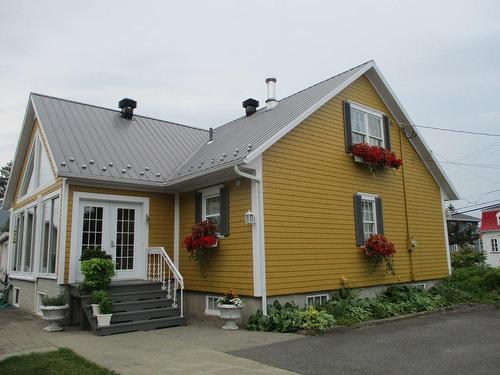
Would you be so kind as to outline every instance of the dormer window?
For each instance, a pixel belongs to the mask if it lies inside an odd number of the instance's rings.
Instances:
[[[381,147],[390,150],[390,134],[389,119],[381,112],[356,103],[345,101],[344,106],[346,145],[347,152],[352,152],[352,145],[362,143],[367,143],[373,146]]]

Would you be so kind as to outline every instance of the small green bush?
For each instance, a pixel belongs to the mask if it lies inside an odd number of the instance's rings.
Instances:
[[[92,303],[96,304],[100,304],[103,298],[104,300],[109,294],[107,291],[103,290],[95,290],[90,293]]]
[[[247,325],[247,329],[257,331],[280,332],[294,332],[301,328],[302,318],[299,307],[293,303],[286,303],[285,305],[281,305],[277,300],[272,305],[268,306],[268,316],[263,315],[261,310],[258,310],[255,315],[250,316],[249,321]]]
[[[112,312],[112,302],[111,295],[107,292],[103,290],[98,290],[100,291],[94,291],[91,296],[91,297],[94,301],[95,298],[95,303],[98,303],[99,305],[100,314],[111,314]]]
[[[79,261],[83,261],[92,259],[96,258],[103,259],[112,259],[112,256],[108,254],[103,250],[99,247],[95,247],[97,248],[87,248],[83,249],[82,254]]]
[[[451,253],[451,264],[454,269],[471,267],[479,265],[483,265],[486,259],[486,255],[483,252],[474,250],[472,247],[469,246],[462,249],[455,251]]]
[[[90,292],[97,290],[103,290],[107,289],[112,279],[115,274],[115,266],[113,261],[109,259],[95,258],[90,259],[82,261],[81,264],[81,270],[84,277],[84,284],[86,289]]]
[[[63,306],[67,304],[67,300],[68,298],[65,292],[58,295],[59,296],[52,297],[45,295],[42,298],[42,305],[45,306]]]
[[[317,310],[315,307],[311,306],[305,310],[301,310],[300,314],[302,322],[300,326],[302,329],[311,330],[322,332],[334,326],[336,322],[333,316],[323,310]]]

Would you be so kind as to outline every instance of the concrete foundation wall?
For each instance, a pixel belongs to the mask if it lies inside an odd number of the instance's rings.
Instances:
[[[64,291],[66,287],[58,285],[56,280],[39,278],[35,281],[29,281],[16,279],[12,278],[11,281],[13,285],[13,289],[11,291],[11,304],[15,303],[14,297],[15,299],[16,288],[19,288],[19,294],[18,307],[23,310],[32,313],[37,313],[39,301],[39,294],[42,293],[51,297],[55,296]]]

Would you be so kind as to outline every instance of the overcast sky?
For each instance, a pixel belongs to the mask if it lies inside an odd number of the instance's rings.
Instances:
[[[222,124],[242,114],[241,101],[253,96],[263,104],[266,95],[264,78],[270,75],[278,76],[277,97],[282,97],[371,59],[375,60],[415,123],[456,129],[500,133],[500,1],[237,1],[48,1],[0,1],[0,161],[1,165],[13,158],[29,93],[35,92],[113,108],[122,97],[130,97],[139,101],[136,113],[205,128]],[[464,201],[456,202],[457,207],[500,199],[500,138],[453,134],[420,129],[438,160],[474,164],[470,166],[442,164]]]

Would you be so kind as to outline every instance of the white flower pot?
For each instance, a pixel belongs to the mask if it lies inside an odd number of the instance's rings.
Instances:
[[[112,314],[98,314],[96,315],[97,319],[97,326],[100,327],[105,327],[110,326],[110,322],[112,317]]]
[[[69,307],[67,304],[63,306],[48,306],[40,305],[40,309],[43,315],[43,319],[49,322],[49,326],[45,327],[44,330],[48,332],[54,332],[63,330],[63,328],[59,326],[58,322],[64,320],[66,316],[66,311]]]
[[[100,314],[100,308],[99,304],[91,304],[93,315],[94,316],[96,316]]]
[[[238,307],[234,305],[220,304],[222,305],[218,305],[219,310],[221,319],[225,320],[225,324],[222,327],[222,329],[227,330],[237,330],[240,328],[236,325],[236,321],[241,319],[242,315],[242,306]]]

